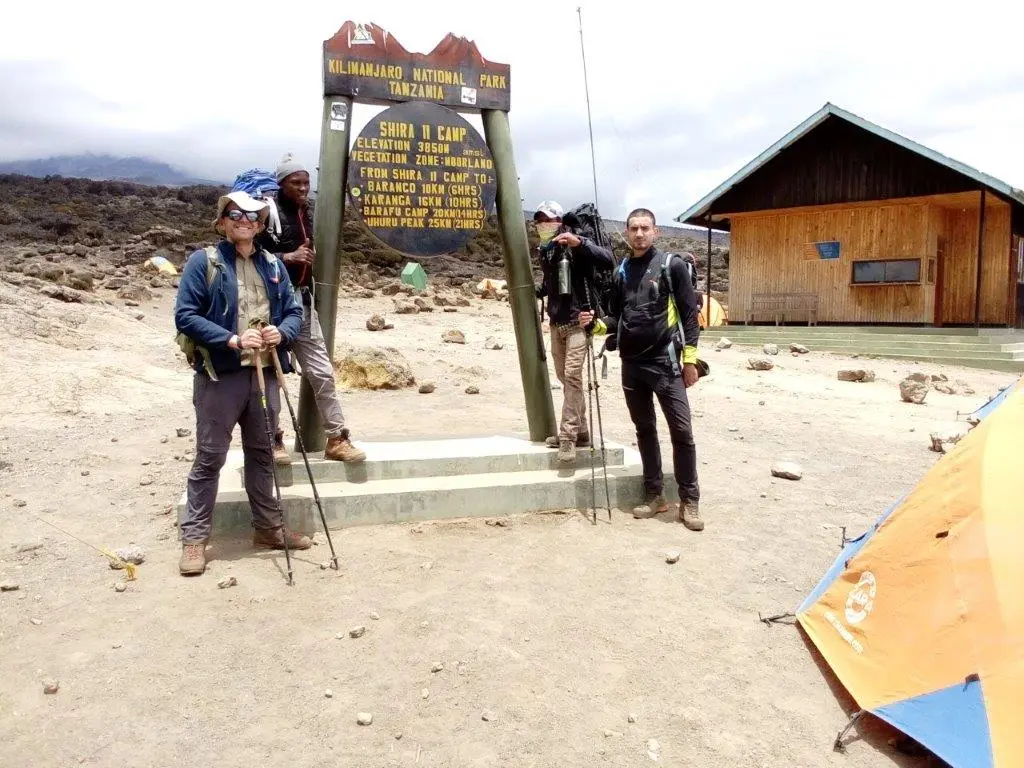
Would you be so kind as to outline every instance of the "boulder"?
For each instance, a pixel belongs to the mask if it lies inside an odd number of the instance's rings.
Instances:
[[[750,358],[748,361],[748,365],[751,370],[760,371],[766,371],[774,369],[774,363],[770,360],[755,358]]]
[[[417,305],[410,301],[397,299],[394,299],[395,313],[400,315],[411,314],[415,314],[419,313],[420,309]]]
[[[375,314],[366,320],[366,328],[370,331],[380,331],[385,329],[386,323],[383,317],[377,314]]]
[[[763,345],[762,351],[766,355],[774,356],[779,354],[779,349],[777,345],[772,343],[767,343]]]
[[[117,293],[118,298],[126,300],[130,300],[138,302],[150,301],[153,297],[151,291],[145,286],[139,285],[125,284]]]
[[[731,348],[733,344],[728,338],[722,337],[724,338],[719,339],[714,348],[717,350],[725,350]]]
[[[928,383],[909,377],[900,382],[900,392],[902,401],[915,404],[923,404],[930,388]]]
[[[340,360],[335,363],[336,379],[340,385],[351,388],[377,390],[384,389],[392,390],[406,388],[416,383],[408,362],[399,350],[391,347],[372,348],[368,347],[356,347],[346,350]]]
[[[778,461],[773,464],[771,468],[771,474],[775,477],[797,481],[802,478],[802,468],[797,463],[788,461]]]
[[[442,338],[443,342],[447,343],[464,344],[466,343],[465,336],[459,329],[451,329],[443,333]]]
[[[871,382],[875,380],[875,375],[874,371],[859,369],[846,369],[838,371],[838,380],[849,382]]]
[[[809,349],[801,344],[791,343],[790,346],[790,351],[797,354],[809,354]]]

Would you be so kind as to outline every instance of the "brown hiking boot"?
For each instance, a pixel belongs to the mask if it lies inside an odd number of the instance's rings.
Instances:
[[[367,455],[364,452],[353,445],[350,440],[347,428],[341,436],[329,438],[325,448],[325,459],[336,460],[348,463],[356,463],[364,461]]]
[[[311,548],[312,540],[307,536],[291,531],[285,530],[283,534],[281,529],[256,529],[253,535],[253,545],[258,548],[275,549],[284,549],[284,536],[288,536],[288,548],[294,550],[305,550]]]
[[[561,439],[559,445],[559,449],[557,459],[560,463],[570,463],[574,462],[576,456],[574,443],[570,440],[566,439]]]
[[[197,575],[202,574],[205,570],[206,565],[205,552],[205,541],[198,542],[184,542],[182,546],[182,554],[179,563],[179,570],[182,575]]]
[[[585,433],[581,433],[577,438],[576,443],[576,447],[590,447],[590,439],[589,435]],[[555,449],[560,448],[560,437],[556,435],[546,438],[545,445],[550,448]]]
[[[279,433],[275,436],[274,447],[274,462],[278,465],[286,466],[291,464],[292,460],[283,443],[283,433]]]
[[[632,511],[634,519],[647,519],[668,511],[668,505],[662,493],[660,493],[654,495],[648,494],[644,504],[635,507]]]
[[[698,502],[694,501],[680,502],[678,516],[678,520],[684,524],[689,530],[696,531],[702,531],[704,528],[704,523],[700,515]]]

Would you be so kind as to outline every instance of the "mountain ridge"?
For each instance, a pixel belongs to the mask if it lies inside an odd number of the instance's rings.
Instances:
[[[67,178],[82,178],[97,181],[125,181],[150,186],[179,187],[197,185],[220,185],[224,183],[194,176],[187,171],[156,159],[138,156],[116,156],[108,154],[82,153],[12,161],[0,162],[0,174],[17,174],[40,178],[55,176]]]

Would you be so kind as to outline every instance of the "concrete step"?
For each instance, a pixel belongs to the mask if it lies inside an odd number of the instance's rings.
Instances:
[[[517,438],[496,435],[487,437],[379,443],[354,443],[368,455],[364,462],[352,464],[323,459],[323,452],[309,456],[314,482],[361,482],[422,477],[549,470],[558,470],[557,450]],[[293,464],[278,468],[279,481],[282,487],[310,483],[300,452],[291,452]],[[612,466],[622,466],[624,459],[623,446],[605,444],[606,462]],[[234,461],[229,460],[222,472],[231,471],[241,480],[243,472],[240,453]],[[577,450],[577,466],[590,467],[590,449],[581,448]],[[598,466],[601,461],[599,446],[595,446],[595,460]]]
[[[932,343],[895,341],[890,342],[876,341],[864,341],[856,339],[806,339],[802,342],[812,351],[829,351],[844,352],[851,351],[859,353],[885,355],[896,353],[950,356],[980,356],[1010,359],[1021,359],[1024,354],[1024,345],[962,345],[953,343],[937,342]],[[766,343],[777,343],[781,353],[788,353],[788,342],[768,339],[730,338],[734,345],[758,349]],[[1007,346],[1011,349],[1001,348]]]
[[[874,334],[850,332],[842,332],[814,334],[801,333],[799,330],[782,329],[778,330],[767,330],[728,332],[716,332],[702,331],[701,338],[712,342],[724,337],[736,343],[762,343],[766,342],[783,343],[796,342],[801,343],[842,341],[855,342],[869,345],[910,344],[925,347],[936,345],[942,345],[965,349],[993,349],[999,351],[1017,351],[1024,350],[1024,340],[1014,336],[999,337],[995,336],[978,337],[900,334]]]
[[[868,326],[846,325],[823,325],[811,326],[796,324],[777,326],[770,324],[745,325],[741,323],[730,325],[713,327],[701,331],[708,334],[722,333],[726,334],[747,331],[773,330],[782,331],[800,331],[810,333],[864,333],[876,335],[903,334],[919,336],[937,335],[981,338],[990,337],[1013,336],[1024,338],[1024,330],[1007,328],[941,327],[927,326]]]
[[[480,516],[492,517],[569,508],[590,509],[592,501],[592,476],[588,449],[578,449],[576,465],[548,469],[556,451],[518,438],[495,436],[473,440],[443,440],[359,444],[368,455],[366,480],[333,479],[315,483],[331,530],[355,525]],[[251,528],[251,514],[241,475],[241,450],[230,451],[221,479],[214,511],[215,533],[247,533]],[[640,456],[635,450],[608,442],[605,449],[609,459],[607,474],[611,506],[627,510],[642,502],[644,496]],[[287,526],[307,532],[322,529],[310,484],[294,473],[305,470],[300,463],[292,467],[293,485],[280,487]],[[605,508],[604,475],[598,459],[594,472],[599,510]],[[678,500],[672,474],[667,472],[664,481],[666,498]],[[185,514],[186,497],[183,493],[178,506],[179,523]],[[511,465],[525,468],[492,472],[494,467]],[[337,463],[322,470],[333,476]],[[469,452],[481,449],[482,457]],[[340,465],[343,472],[352,467]],[[668,457],[666,470],[672,465]]]

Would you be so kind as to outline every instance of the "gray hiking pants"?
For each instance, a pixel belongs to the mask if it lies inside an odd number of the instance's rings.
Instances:
[[[218,489],[220,471],[225,462],[235,424],[240,425],[244,458],[244,482],[252,513],[253,527],[257,529],[275,529],[283,523],[277,507],[273,478],[273,448],[268,434],[255,368],[246,368],[241,371],[220,375],[216,383],[201,372],[194,375],[193,401],[196,414],[196,456],[187,481],[187,506],[185,519],[180,526],[181,540],[186,543],[203,541],[211,536],[213,511]],[[264,370],[268,404],[273,414],[279,411],[280,397],[274,368],[268,368]]]
[[[324,426],[324,432],[328,438],[341,437],[345,429],[345,423],[339,399],[336,392],[333,367],[327,352],[318,314],[313,306],[308,293],[301,292],[298,297],[303,306],[303,318],[300,333],[291,346],[291,350],[298,362],[302,375],[310,385]],[[279,437],[283,431],[278,430]]]

